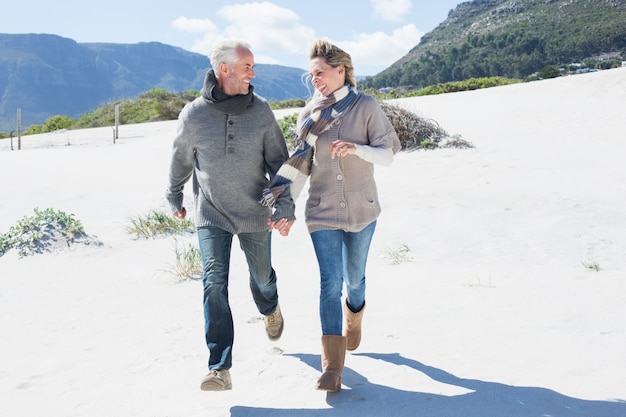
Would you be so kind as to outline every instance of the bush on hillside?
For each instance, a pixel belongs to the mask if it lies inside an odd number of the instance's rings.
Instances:
[[[461,81],[456,81],[433,85],[414,91],[409,92],[405,94],[405,97],[409,97],[444,94],[453,92],[468,91],[511,84],[515,84],[523,82],[522,80],[502,77],[483,77],[479,78],[472,78]]]
[[[70,129],[74,126],[75,122],[69,116],[61,115],[55,115],[46,120],[45,125],[33,125],[28,128],[24,133],[26,135],[46,133],[53,132],[65,129]]]
[[[273,110],[282,109],[300,108],[305,106],[306,103],[304,99],[290,99],[284,100],[279,102],[271,100],[269,102],[270,106]]]
[[[134,99],[119,100],[111,103],[108,103],[92,112],[82,115],[75,124],[74,128],[87,128],[109,126],[115,125],[115,107],[119,105],[119,123],[123,125],[130,124],[152,122],[166,120],[175,120],[185,104],[196,98],[200,93],[192,90],[179,93],[171,93],[162,89],[154,88]]]

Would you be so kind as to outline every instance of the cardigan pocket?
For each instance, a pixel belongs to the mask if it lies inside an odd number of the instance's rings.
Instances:
[[[380,213],[380,207],[375,194],[368,193],[364,190],[351,192],[347,196],[350,206],[350,225],[360,225],[367,224],[376,219]]]
[[[370,193],[368,193],[365,190],[357,191],[348,194],[348,199],[357,203],[362,207],[367,208],[372,208],[377,205],[376,196]]]

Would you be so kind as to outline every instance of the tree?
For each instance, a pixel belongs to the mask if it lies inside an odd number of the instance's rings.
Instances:
[[[559,71],[556,67],[548,65],[541,69],[538,73],[538,77],[542,79],[556,78],[556,77],[560,76],[560,72]]]

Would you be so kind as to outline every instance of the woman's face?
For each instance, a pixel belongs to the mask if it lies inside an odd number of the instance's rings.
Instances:
[[[325,96],[327,96],[339,89],[345,84],[345,68],[343,65],[336,67],[330,66],[323,57],[315,57],[310,62],[310,70],[311,82],[315,89]]]

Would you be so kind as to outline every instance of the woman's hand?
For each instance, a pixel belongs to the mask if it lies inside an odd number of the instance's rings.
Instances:
[[[354,154],[356,150],[356,146],[353,143],[344,141],[339,139],[332,142],[329,146],[330,154],[333,159],[337,157],[343,157],[349,154]]]

